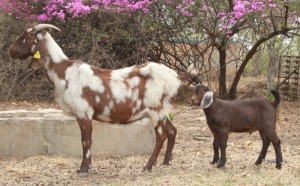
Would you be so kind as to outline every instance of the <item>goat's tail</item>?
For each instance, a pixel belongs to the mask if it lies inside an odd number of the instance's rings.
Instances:
[[[273,102],[273,105],[276,109],[279,104],[281,99],[278,91],[274,89],[275,90],[271,90],[271,92],[275,99]]]
[[[187,80],[191,78],[192,78],[198,74],[198,71],[195,65],[192,63],[193,64],[189,65],[186,71],[186,72],[179,74],[179,79],[183,81],[183,80]]]

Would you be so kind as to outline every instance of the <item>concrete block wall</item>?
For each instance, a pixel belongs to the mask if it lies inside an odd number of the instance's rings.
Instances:
[[[61,155],[82,156],[82,151],[80,130],[75,118],[64,115],[61,110],[47,109],[39,109],[35,111],[18,110],[0,111],[0,156],[5,157],[9,156],[16,157],[24,157],[38,155]],[[93,132],[92,137],[93,141],[92,148],[92,153],[101,153],[119,155],[125,155],[151,153],[155,145],[155,136],[152,124],[151,124],[149,119],[144,119],[128,125],[123,125],[111,124],[93,121]]]

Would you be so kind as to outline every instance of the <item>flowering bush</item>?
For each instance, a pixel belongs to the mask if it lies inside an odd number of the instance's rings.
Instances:
[[[156,12],[162,9],[175,12],[179,15],[187,17],[196,16],[203,16],[209,14],[209,17],[213,19],[217,18],[221,21],[218,26],[228,34],[232,34],[232,28],[237,24],[254,15],[255,12],[256,17],[262,18],[263,22],[262,24],[270,24],[270,14],[282,15],[283,8],[278,8],[276,1],[274,0],[246,0],[210,1],[202,0],[198,1],[190,0],[168,0],[164,1],[152,0],[49,0],[45,1],[39,0],[2,0],[0,3],[0,10],[13,15],[17,18],[25,17],[32,20],[45,21],[49,21],[52,19],[57,18],[62,21],[79,17],[95,12],[101,16],[102,12],[107,11],[119,13],[125,13],[130,15],[136,12],[147,14],[151,11]],[[297,16],[290,16],[289,18],[290,22],[298,21]],[[161,14],[168,14],[168,12],[158,12]],[[169,9],[157,7],[170,7]],[[295,12],[290,15],[297,15]]]
[[[220,84],[224,87],[220,87],[220,94],[227,94],[226,85],[226,49],[234,38],[238,38],[243,41],[248,53],[244,54],[245,59],[240,59],[241,63],[229,91],[230,97],[234,96],[239,79],[246,65],[251,59],[262,44],[277,35],[288,35],[295,34],[300,27],[299,9],[300,5],[299,0],[172,0],[59,0],[1,0],[0,5],[1,15],[7,14],[15,18],[54,23],[64,29],[73,29],[64,34],[71,35],[72,42],[75,47],[64,47],[71,57],[80,52],[87,57],[87,61],[93,60],[97,62],[104,61],[113,68],[122,66],[124,64],[131,65],[137,63],[141,63],[145,60],[161,61],[168,58],[161,57],[170,51],[163,51],[169,47],[164,45],[167,43],[186,42],[191,44],[191,48],[195,47],[191,41],[196,38],[196,41],[208,41],[209,46],[216,48],[221,56],[218,60],[220,66],[222,66],[218,75]],[[199,60],[205,49],[196,49],[194,60]],[[175,50],[171,55],[183,65],[183,59]],[[63,44],[70,46],[68,37],[64,36],[60,39]],[[101,60],[96,57],[88,57],[90,52],[94,54],[101,54]],[[81,42],[76,43],[75,37],[79,37]],[[86,47],[76,47],[86,42]],[[111,65],[110,62],[114,63],[118,60],[118,65]],[[77,33],[73,33],[74,29],[80,29]],[[89,41],[82,37],[90,37]],[[190,54],[186,54],[187,59]],[[93,51],[90,47],[94,47]]]
[[[40,20],[49,20],[55,17],[57,17],[64,20],[68,14],[72,18],[88,14],[92,11],[101,11],[106,10],[106,11],[129,12],[141,11],[144,13],[148,13],[152,5],[157,3],[158,0],[92,0],[50,0],[46,1],[38,0],[3,0],[0,4],[0,8],[6,12],[14,14],[18,16],[23,15],[32,18],[37,18]],[[220,12],[219,15],[231,17],[229,18],[234,22],[238,19],[242,18],[248,14],[259,11],[263,11],[270,8],[276,8],[276,5],[273,0],[234,0],[234,5],[232,10],[225,12]],[[196,3],[194,0],[165,0],[162,6],[168,6],[174,4],[177,10],[185,16],[190,16],[192,15],[191,11]],[[210,1],[200,1],[201,5],[199,11],[209,11],[212,7],[208,3]]]

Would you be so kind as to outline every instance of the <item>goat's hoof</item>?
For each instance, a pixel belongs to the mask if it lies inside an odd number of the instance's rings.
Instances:
[[[170,165],[171,164],[170,161],[165,161],[164,160],[163,165]]]
[[[143,172],[147,170],[149,172],[153,171],[152,170],[152,165],[151,167],[147,166],[145,166],[142,171]]]
[[[170,162],[172,161],[169,161],[173,159],[171,158],[165,158],[163,162],[163,165],[170,165],[171,163]]]
[[[78,176],[81,177],[87,177],[88,175],[88,173],[86,172],[84,173],[78,173]]]
[[[281,164],[277,164],[279,165],[276,165],[276,167],[279,171],[282,167]]]
[[[261,165],[262,162],[263,161],[258,159],[255,163],[255,165]]]
[[[77,173],[79,177],[87,177],[88,176],[88,172],[86,170],[86,172],[78,170],[77,169]]]
[[[77,173],[79,177],[86,177],[88,174],[88,168],[81,167],[78,171],[77,169]]]
[[[261,165],[262,162],[255,162],[255,165],[258,165],[256,166]]]
[[[220,164],[220,162],[217,166],[217,168],[221,168],[225,166],[225,164]]]
[[[151,163],[148,163],[144,166],[143,171],[143,173],[146,169],[149,173],[150,172],[152,171],[152,166],[155,164]]]
[[[210,164],[214,164],[218,162],[218,160],[212,160],[214,161],[210,162]]]

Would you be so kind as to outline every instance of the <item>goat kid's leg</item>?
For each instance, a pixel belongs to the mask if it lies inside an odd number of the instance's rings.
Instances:
[[[90,167],[91,161],[91,153],[92,137],[91,139],[92,133],[92,121],[87,119],[81,119],[77,118],[77,121],[79,125],[81,132],[81,137],[83,152],[82,162],[80,168],[77,172],[79,175],[80,176],[87,176],[89,167]]]
[[[276,167],[277,169],[281,169],[282,167],[283,157],[282,159],[281,144],[279,139],[279,142],[277,144],[273,143],[274,151],[275,149],[276,159]]]
[[[220,148],[221,156],[217,166],[217,168],[220,168],[224,166],[226,162],[226,150],[227,146],[228,134],[222,134],[222,136],[220,138]]]
[[[165,123],[165,127],[168,140],[167,143],[167,147],[165,157],[163,163],[165,165],[170,165],[170,160],[172,160],[172,152],[175,142],[176,135],[177,133],[177,129],[176,129],[168,118],[166,118]]]
[[[214,164],[218,162],[219,160],[219,150],[220,146],[219,142],[216,137],[217,136],[214,136],[213,147],[214,152],[213,161],[212,160],[211,164]]]
[[[153,129],[155,129],[156,137],[156,145],[152,153],[150,159],[149,157],[148,163],[144,166],[143,171],[147,170],[150,171],[152,170],[152,166],[156,164],[157,158],[162,148],[163,144],[167,137],[166,131],[164,126],[163,121],[159,121],[157,126]]]
[[[263,145],[260,153],[257,160],[256,159],[255,165],[259,165],[263,162],[261,161],[264,160],[266,156],[268,148],[270,144],[270,141],[267,136],[263,130],[259,130],[260,135],[262,140]]]
[[[277,135],[275,131],[268,133],[268,137],[272,143],[273,146],[275,151],[276,159],[276,167],[277,169],[281,169],[282,163],[283,161],[281,149],[281,142]]]

